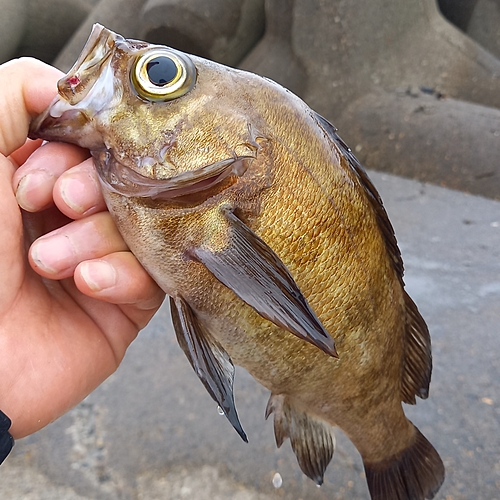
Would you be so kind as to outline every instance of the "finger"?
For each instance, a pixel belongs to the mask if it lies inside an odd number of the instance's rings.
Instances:
[[[120,235],[108,212],[101,212],[83,219],[72,222],[36,240],[31,247],[29,253],[29,261],[34,270],[43,277],[60,280],[72,276],[77,265],[81,262],[88,260],[101,258],[110,253],[127,250],[127,246]]]
[[[78,219],[106,209],[106,207],[100,186],[99,180],[91,158],[63,173],[56,182],[53,193],[54,202],[61,212],[73,219]]]
[[[35,140],[27,139],[25,143],[18,149],[11,154],[10,157],[15,163],[18,166],[22,165],[34,151],[42,145],[43,141],[40,139]]]
[[[22,228],[21,230],[24,237],[25,250],[38,239],[72,222],[54,206],[44,211],[31,213],[27,212],[22,213]]]
[[[125,306],[124,312],[137,325],[138,329],[142,329],[163,301],[165,294],[147,273],[131,252],[116,252],[97,260],[91,260],[80,263],[75,270],[74,279],[79,290],[90,297]]]
[[[15,173],[13,179],[13,184],[18,204],[27,211],[32,212],[43,210],[53,204],[53,189],[58,178],[67,170],[80,163],[88,157],[88,151],[72,145],[54,142],[45,144],[36,150]]]
[[[25,143],[31,119],[45,109],[57,93],[57,82],[63,74],[58,70],[35,59],[27,58],[22,58],[10,61],[0,66],[0,87],[2,91],[0,95],[0,108],[2,112],[2,127],[0,133],[0,153],[7,157]]]

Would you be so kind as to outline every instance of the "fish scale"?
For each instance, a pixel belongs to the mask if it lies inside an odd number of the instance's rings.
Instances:
[[[372,273],[385,271],[389,276],[394,274],[388,267],[388,262],[379,232],[374,230],[376,224],[372,216],[370,229],[367,212],[361,221],[346,221],[338,215],[344,207],[335,207],[327,198],[314,195],[321,192],[321,187],[305,172],[299,170],[295,178],[290,180],[286,175],[277,181],[276,193],[264,193],[264,209],[255,230],[265,241],[273,241],[273,247],[293,273],[298,269],[296,279],[299,286],[307,296],[325,324],[329,323],[328,316],[338,309],[344,311],[350,309],[353,304],[338,305],[345,301],[357,302],[356,314],[360,314],[360,296],[367,295],[366,299],[367,305],[362,308],[373,310],[375,306],[371,304],[371,288],[362,290],[370,276],[363,270],[365,266],[356,247],[367,248],[366,234],[373,233],[374,244],[378,244],[379,248],[371,253],[380,256],[380,264],[374,263],[372,258]],[[311,223],[322,228],[323,237],[307,238],[307,244],[302,244],[299,253],[293,243],[306,235]],[[337,267],[349,274],[349,281],[341,273],[328,272],[330,267]],[[346,231],[345,226],[355,226],[359,239],[354,241],[355,235]],[[296,204],[307,209],[301,218],[297,216]],[[289,221],[301,228],[300,232],[289,230]],[[330,332],[336,331],[335,325],[339,323],[334,316]],[[387,292],[378,287],[379,296],[386,296]],[[294,200],[293,204],[287,206],[282,200]],[[343,202],[350,196],[345,188]],[[303,259],[308,259],[308,265],[301,264]],[[293,191],[293,185],[301,187]],[[353,269],[359,276],[353,276]],[[277,221],[277,213],[282,222]],[[326,289],[330,290],[328,294],[324,294]],[[306,203],[311,197],[313,202]],[[333,309],[331,303],[336,305]]]
[[[170,297],[173,325],[180,345],[204,386],[243,440],[247,439],[235,407],[233,392],[234,363],[242,366],[271,392],[265,418],[273,416],[277,446],[288,437],[302,471],[319,486],[334,452],[333,425],[342,428],[361,454],[372,500],[421,500],[433,498],[444,478],[444,466],[437,452],[405,415],[401,403],[415,403],[415,397],[427,398],[432,365],[430,339],[426,324],[404,289],[402,260],[391,225],[376,189],[332,125],[287,90],[269,80],[163,47],[126,39],[96,24],[77,63],[59,83],[60,95],[31,125],[30,137],[74,143],[91,150],[108,209],[131,251]],[[147,75],[157,56],[163,59],[154,75]],[[161,67],[170,68],[163,79]]]

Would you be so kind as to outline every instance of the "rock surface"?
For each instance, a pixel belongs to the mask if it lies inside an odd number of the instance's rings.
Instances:
[[[367,167],[401,174],[420,180],[500,199],[498,116],[500,95],[500,0],[357,0],[210,0],[49,0],[43,3],[36,0],[3,1],[13,22],[0,35],[0,47],[13,55],[35,55],[67,71],[77,58],[95,21],[128,37],[148,39],[261,74],[274,79],[301,96],[316,110],[338,127],[346,141],[362,148]],[[401,100],[401,93],[415,94],[422,90],[438,96],[442,103],[423,106],[427,110],[408,122],[411,99]],[[389,128],[376,129],[377,124],[388,124]],[[362,120],[371,117],[368,126]],[[422,145],[415,155],[416,144]]]
[[[444,97],[429,87],[415,88],[390,92],[376,92],[367,94],[350,104],[339,117],[338,123],[351,123],[346,129],[342,128],[339,132],[354,151],[359,160],[367,167],[449,187],[455,189],[500,199],[500,109]]]
[[[10,59],[16,51],[22,38],[24,33],[27,14],[26,0],[0,0],[0,10],[2,14],[0,17],[0,64]]]

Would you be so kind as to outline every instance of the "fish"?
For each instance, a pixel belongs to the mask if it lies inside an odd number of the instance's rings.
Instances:
[[[74,67],[58,83],[58,94],[49,107],[31,122],[30,137],[76,144],[90,150],[100,180],[107,207],[130,250],[168,296],[176,339],[200,380],[241,438],[248,441],[236,409],[233,391],[234,365],[242,366],[271,393],[264,418],[273,417],[277,447],[289,438],[301,470],[319,486],[335,451],[334,427],[340,427],[360,452],[372,500],[420,500],[433,498],[444,480],[445,470],[438,452],[405,415],[402,403],[413,404],[428,397],[432,366],[431,341],[427,325],[404,287],[402,258],[391,223],[376,188],[335,127],[288,90],[273,81],[164,46],[126,38],[96,24]]]

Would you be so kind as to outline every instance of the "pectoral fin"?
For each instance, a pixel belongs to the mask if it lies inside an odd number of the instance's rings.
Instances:
[[[286,267],[270,247],[249,228],[230,210],[224,210],[223,215],[228,224],[229,242],[224,248],[211,248],[210,241],[202,246],[191,251],[192,257],[204,264],[215,277],[234,292],[238,297],[257,311],[262,316],[284,329],[316,346],[331,356],[337,357],[334,342],[319,320]]]
[[[179,344],[203,384],[211,396],[224,412],[225,415],[243,440],[248,443],[247,437],[241,426],[235,407],[233,392],[234,366],[228,354],[217,341],[196,317],[190,307],[183,298],[178,296],[170,299],[171,313],[174,327]]]

